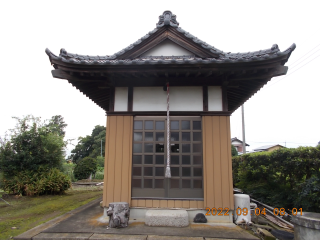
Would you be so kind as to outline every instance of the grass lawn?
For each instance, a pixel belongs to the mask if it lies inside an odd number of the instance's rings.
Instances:
[[[50,220],[67,212],[83,205],[102,196],[102,187],[86,187],[82,188],[76,187],[69,190],[63,195],[48,195],[36,197],[14,196],[10,195],[9,197],[3,198],[12,205],[11,206],[7,205],[4,201],[0,200],[0,239],[9,239],[22,233],[32,228]]]

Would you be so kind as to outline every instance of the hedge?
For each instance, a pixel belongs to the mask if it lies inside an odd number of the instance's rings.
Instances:
[[[275,207],[288,209],[297,208],[303,208],[304,211],[320,212],[320,146],[315,147],[300,147],[295,149],[283,148],[270,152],[251,153],[238,156],[232,158],[233,174],[233,178],[234,186],[240,188],[246,193],[250,195],[254,198]]]

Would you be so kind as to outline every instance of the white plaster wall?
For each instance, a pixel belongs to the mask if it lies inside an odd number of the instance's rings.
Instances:
[[[221,111],[223,110],[222,105],[222,91],[220,86],[209,86],[208,89],[208,111]]]
[[[165,90],[164,92],[162,87],[134,87],[133,90],[133,111],[165,111],[167,110],[166,101],[166,92]]]
[[[168,39],[165,40],[153,48],[141,55],[142,57],[147,56],[173,56],[171,55],[177,56],[190,55],[194,55],[194,54],[185,49]]]
[[[128,109],[128,88],[126,87],[116,87],[115,90],[115,96],[114,111],[127,111]]]
[[[164,92],[162,87],[134,87],[133,92],[133,111],[167,111],[167,95],[165,90]],[[170,111],[203,111],[203,106],[202,87],[170,87]]]
[[[192,87],[170,87],[170,111],[203,111],[203,96],[202,87],[196,87],[190,86]]]

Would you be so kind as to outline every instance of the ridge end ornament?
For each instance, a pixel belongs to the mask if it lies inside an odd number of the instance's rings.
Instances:
[[[172,14],[172,12],[170,11],[164,11],[162,15],[159,16],[159,21],[156,25],[157,28],[160,28],[166,25],[167,26],[178,27],[179,25],[179,24],[176,19],[176,15]]]

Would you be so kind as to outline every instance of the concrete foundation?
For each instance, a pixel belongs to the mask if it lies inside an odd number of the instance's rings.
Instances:
[[[309,240],[320,239],[320,213],[307,212],[303,212],[303,214],[298,213],[297,215],[292,218],[292,222],[294,223],[294,239],[297,240]]]

